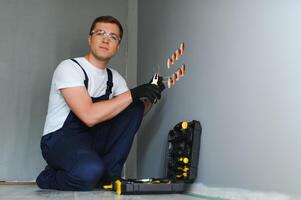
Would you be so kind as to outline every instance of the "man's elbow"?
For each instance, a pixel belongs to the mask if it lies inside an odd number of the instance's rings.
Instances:
[[[94,122],[86,122],[85,124],[89,127],[91,128],[92,127],[97,123]]]
[[[96,119],[90,116],[85,116],[87,117],[83,117],[82,120],[85,125],[89,127],[93,127],[94,126],[98,123]]]
[[[84,117],[83,122],[87,125],[85,126],[91,127],[95,126],[97,124],[107,120],[108,118],[109,120],[109,116],[105,116],[97,117],[99,118],[92,116],[94,115],[86,115],[88,116]]]
[[[92,127],[100,123],[109,119],[110,119],[110,114],[105,114],[104,112],[98,113],[100,112],[95,112],[95,109],[91,109],[93,108],[89,109],[85,109],[87,110],[78,115],[82,122],[88,127]]]

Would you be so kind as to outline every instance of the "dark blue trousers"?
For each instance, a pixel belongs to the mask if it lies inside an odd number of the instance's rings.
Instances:
[[[45,189],[70,190],[90,190],[96,187],[100,181],[108,179],[120,178],[123,166],[130,150],[134,137],[142,121],[144,109],[144,105],[141,101],[137,101],[129,106],[117,116],[110,120],[98,124],[91,128],[84,126],[78,126],[78,123],[73,123],[66,124],[60,129],[42,137],[41,144],[42,154],[48,165],[45,170],[41,172],[36,181],[39,187]]]

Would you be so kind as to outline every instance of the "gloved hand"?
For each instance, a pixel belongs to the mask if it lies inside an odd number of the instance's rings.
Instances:
[[[163,78],[164,77],[160,76],[158,78],[158,88],[159,86],[161,93],[165,88],[165,86],[163,82]]]
[[[133,101],[135,101],[139,99],[145,97],[143,98],[148,98],[153,104],[155,100],[155,99],[159,99],[161,98],[161,94],[162,90],[156,85],[148,83],[149,84],[144,84],[136,87],[130,90],[132,97]]]
[[[162,76],[158,76],[158,88],[159,86],[161,93],[165,88],[165,86],[163,82],[163,77]],[[152,83],[152,79],[151,79],[149,83]]]

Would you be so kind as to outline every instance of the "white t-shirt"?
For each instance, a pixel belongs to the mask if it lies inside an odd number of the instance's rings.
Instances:
[[[66,103],[59,89],[65,88],[83,86],[85,87],[84,83],[85,77],[83,70],[76,63],[69,59],[61,62],[58,66],[54,72],[52,80],[49,98],[48,110],[47,114],[44,128],[43,135],[50,133],[59,129],[62,127],[70,111],[70,109]],[[80,64],[86,72],[88,77],[88,92],[91,97],[98,97],[104,95],[107,87],[107,82],[108,78],[106,69],[100,69],[94,66],[87,60],[83,57],[78,57],[80,58],[75,58]],[[123,77],[115,70],[110,68],[112,72],[113,85],[111,94],[110,99],[113,97],[125,92],[129,90]]]

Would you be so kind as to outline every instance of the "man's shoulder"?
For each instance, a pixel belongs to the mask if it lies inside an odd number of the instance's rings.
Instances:
[[[62,65],[66,65],[70,66],[71,64],[71,66],[76,65],[76,62],[81,62],[82,58],[81,57],[77,57],[75,58],[69,58],[61,61],[59,65],[58,66]]]
[[[57,67],[56,70],[61,70],[67,68],[74,68],[74,66],[79,65],[71,59],[78,60],[78,58],[70,58],[70,59],[66,59],[60,62]]]
[[[66,60],[61,61],[56,68],[54,72],[54,77],[59,76],[72,76],[83,73],[82,72],[82,71],[78,65],[70,59],[66,59]]]

